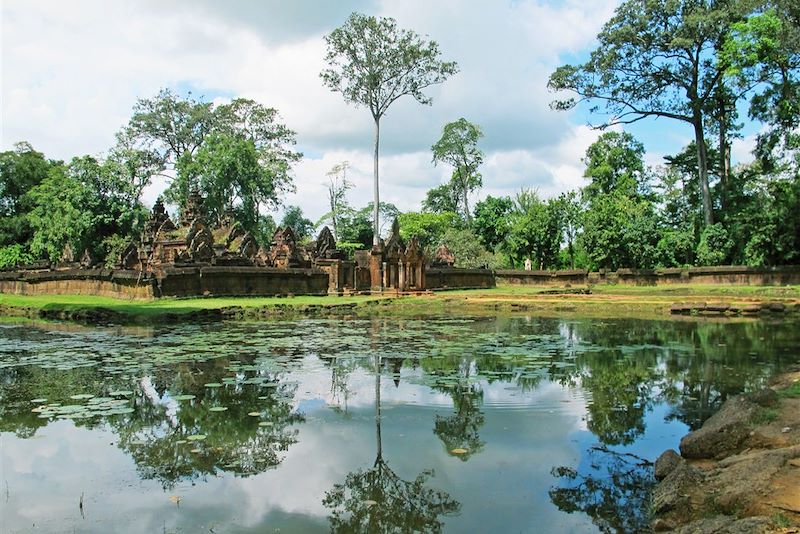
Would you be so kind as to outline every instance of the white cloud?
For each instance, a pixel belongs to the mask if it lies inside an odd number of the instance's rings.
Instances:
[[[153,96],[160,87],[188,90],[218,101],[241,95],[278,109],[285,123],[297,132],[298,146],[307,156],[295,169],[297,192],[285,202],[300,205],[312,220],[327,211],[323,183],[325,171],[344,158],[353,164],[351,203],[362,206],[372,198],[372,122],[368,111],[344,104],[340,96],[322,86],[318,74],[324,66],[324,34],[340,24],[353,9],[396,18],[401,25],[439,41],[444,57],[458,61],[461,73],[430,91],[435,105],[424,108],[409,98],[395,102],[382,123],[381,197],[403,209],[417,209],[427,189],[446,179],[449,170],[431,165],[429,150],[445,123],[462,116],[481,125],[486,135],[481,145],[487,153],[483,194],[511,194],[522,186],[536,187],[546,197],[583,183],[581,158],[596,132],[571,123],[569,115],[550,111],[546,79],[564,55],[584,52],[617,2],[608,0],[587,3],[571,0],[556,5],[546,0],[490,3],[473,0],[320,2],[217,3],[131,3],[84,0],[80,2],[3,2],[2,7],[2,150],[23,139],[50,157],[68,159],[75,155],[103,153],[112,143],[114,134],[127,120],[136,98]],[[161,189],[155,185],[148,190],[146,200],[152,201]]]

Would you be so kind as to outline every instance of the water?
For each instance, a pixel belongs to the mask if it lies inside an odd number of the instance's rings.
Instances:
[[[560,532],[635,531],[647,524],[647,493],[652,484],[649,462],[708,417],[730,395],[757,388],[782,367],[800,361],[798,322],[609,320],[514,317],[327,319],[250,323],[200,324],[137,329],[17,324],[0,325],[0,532],[325,532],[329,531]]]

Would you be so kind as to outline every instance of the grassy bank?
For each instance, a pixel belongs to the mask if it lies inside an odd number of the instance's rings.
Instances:
[[[467,313],[509,311],[523,311],[560,315],[573,313],[600,316],[630,316],[665,317],[672,304],[679,302],[726,302],[732,304],[772,301],[785,302],[793,310],[800,301],[800,286],[776,287],[741,286],[670,286],[648,287],[624,286],[595,286],[588,293],[586,288],[560,289],[556,288],[506,285],[490,289],[442,291],[418,296],[323,296],[163,299],[148,301],[118,299],[107,297],[71,295],[46,295],[34,296],[0,295],[0,316],[20,316],[34,318],[77,320],[87,322],[152,322],[190,320],[204,318],[256,318],[278,314],[347,313],[365,314],[386,313],[396,314],[421,313]]]

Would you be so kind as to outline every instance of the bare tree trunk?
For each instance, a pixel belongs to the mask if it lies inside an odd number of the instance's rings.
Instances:
[[[695,119],[693,122],[697,152],[698,174],[700,185],[705,226],[713,225],[713,213],[708,178],[708,174],[707,155],[703,127],[701,116],[695,114]]]
[[[466,183],[462,189],[462,193],[465,212],[466,220],[469,225],[471,222],[471,217],[469,208],[468,203],[468,195]]]
[[[379,188],[379,150],[380,128],[380,117],[374,117],[375,123],[374,152],[374,200],[373,223],[373,229],[374,233],[373,240],[373,245],[378,247],[379,243]]]
[[[727,138],[727,128],[728,116],[726,106],[725,97],[721,94],[718,99],[719,113],[719,147],[720,167],[721,203],[723,213],[726,208],[728,188],[728,180],[730,173],[730,147]]]

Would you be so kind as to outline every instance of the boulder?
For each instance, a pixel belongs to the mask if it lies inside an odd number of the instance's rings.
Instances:
[[[717,459],[724,458],[741,450],[751,431],[750,422],[759,406],[744,396],[737,396],[726,401],[722,406],[719,411],[706,421],[701,428],[686,435],[680,442],[680,453],[684,458],[695,459]]]
[[[660,481],[664,479],[679,465],[684,461],[677,452],[672,449],[666,451],[656,460],[654,468],[654,476],[656,480]]]
[[[675,468],[654,488],[652,500],[654,513],[658,515],[670,512],[679,517],[690,517],[691,513],[690,496],[691,492],[699,487],[703,480],[703,474],[685,462],[679,462]]]

